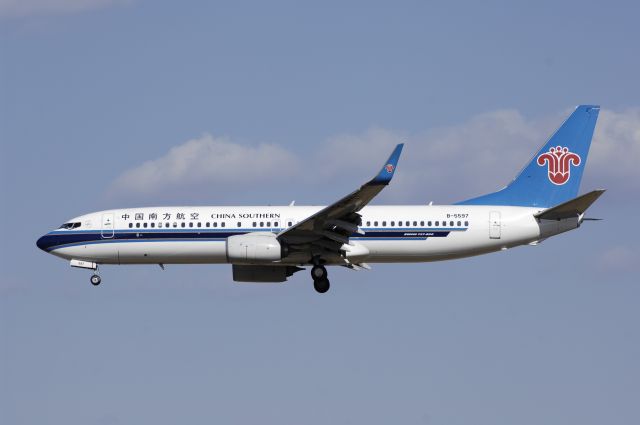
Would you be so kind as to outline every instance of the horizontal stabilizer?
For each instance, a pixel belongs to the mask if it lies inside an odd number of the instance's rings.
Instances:
[[[535,218],[549,220],[556,220],[576,217],[583,214],[605,191],[604,189],[598,189],[590,192],[556,206],[543,211],[535,215]]]

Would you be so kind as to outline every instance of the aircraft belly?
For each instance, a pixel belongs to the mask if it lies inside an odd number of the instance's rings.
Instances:
[[[59,248],[53,251],[53,254],[66,259],[74,259],[95,262],[101,264],[156,264],[161,263],[166,264],[179,263],[183,264],[194,263],[226,263],[226,251],[224,241],[186,241],[166,242],[153,241],[149,242],[105,242]]]
[[[165,242],[154,241],[152,242],[138,242],[122,243],[118,244],[119,264],[161,263],[166,264],[179,263],[185,264],[190,263],[226,263],[226,250],[224,241],[177,241]]]

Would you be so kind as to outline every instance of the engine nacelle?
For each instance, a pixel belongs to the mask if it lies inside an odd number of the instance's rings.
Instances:
[[[281,260],[283,256],[283,249],[275,234],[266,232],[258,232],[248,234],[231,236],[227,238],[226,247],[227,262],[244,264],[267,263]]]

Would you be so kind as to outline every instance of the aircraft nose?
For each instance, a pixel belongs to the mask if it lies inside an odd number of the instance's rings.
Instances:
[[[42,250],[46,252],[47,245],[47,241],[48,235],[43,235],[36,241],[36,245]]]

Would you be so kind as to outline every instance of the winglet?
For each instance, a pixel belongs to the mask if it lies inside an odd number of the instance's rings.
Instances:
[[[384,165],[380,171],[368,184],[375,185],[388,185],[390,182],[395,172],[398,161],[404,145],[403,143],[397,145]]]

